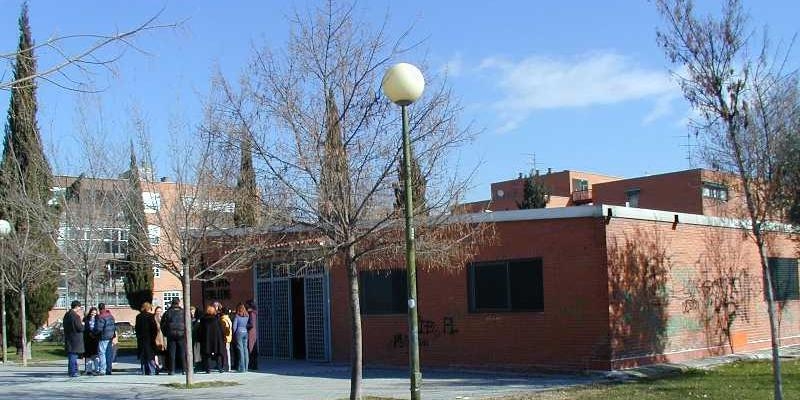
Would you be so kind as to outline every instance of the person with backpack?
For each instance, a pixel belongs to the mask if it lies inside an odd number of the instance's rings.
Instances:
[[[95,334],[98,338],[98,354],[100,363],[99,374],[112,375],[112,365],[114,354],[113,346],[112,342],[116,335],[116,325],[115,320],[110,311],[103,302],[98,305],[99,314],[97,317],[95,325]]]
[[[176,362],[180,361],[185,373],[184,357],[185,359],[184,338],[186,330],[184,319],[184,311],[181,305],[181,300],[178,298],[173,298],[169,309],[164,314],[162,318],[161,325],[162,332],[167,339],[167,366],[169,375],[174,375],[176,368]]]

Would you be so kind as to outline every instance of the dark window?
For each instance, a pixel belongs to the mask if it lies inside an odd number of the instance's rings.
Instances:
[[[640,191],[639,189],[631,189],[626,191],[626,206],[637,208],[639,207],[639,203]]]
[[[205,282],[204,287],[204,295],[207,300],[230,300],[230,282],[226,279],[222,278],[214,281]]]
[[[773,289],[773,297],[775,301],[800,300],[800,290],[798,276],[798,260],[794,258],[769,258],[768,262]],[[766,297],[766,289],[765,291],[765,299]]]
[[[728,200],[728,191],[727,187],[721,184],[715,183],[704,182],[702,188],[702,193],[703,197],[708,198],[715,199],[723,202]]]
[[[496,262],[471,265],[469,270],[470,312],[525,311],[543,311],[543,272],[541,259]]]
[[[389,270],[362,271],[359,275],[360,283],[360,306],[362,314],[398,314],[407,313],[407,279],[405,270],[395,269]]]

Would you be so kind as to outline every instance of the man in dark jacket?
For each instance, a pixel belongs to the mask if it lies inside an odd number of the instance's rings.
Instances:
[[[71,303],[71,309],[65,315],[62,322],[64,332],[65,348],[68,358],[68,373],[70,377],[79,377],[77,360],[80,354],[85,352],[83,336],[84,326],[81,320],[81,311],[82,307],[80,302],[76,300]]]
[[[167,338],[168,365],[167,366],[169,375],[173,375],[176,368],[176,362],[180,361],[182,367],[184,363],[184,337],[185,331],[184,312],[180,304],[180,299],[174,298],[169,309],[162,315],[161,327],[163,335]]]
[[[99,337],[98,349],[98,353],[100,360],[100,374],[111,375],[113,358],[114,353],[113,348],[112,341],[116,335],[116,327],[114,318],[103,302],[98,305],[99,314],[95,326],[95,334]]]

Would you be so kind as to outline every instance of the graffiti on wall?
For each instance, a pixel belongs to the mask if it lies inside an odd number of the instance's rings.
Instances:
[[[418,342],[420,347],[426,347],[438,339],[444,336],[451,336],[458,333],[456,326],[454,317],[450,316],[445,316],[440,325],[435,321],[425,319],[420,317],[419,322],[419,335]],[[392,348],[399,349],[408,347],[408,333],[396,333],[392,336],[391,343]]]

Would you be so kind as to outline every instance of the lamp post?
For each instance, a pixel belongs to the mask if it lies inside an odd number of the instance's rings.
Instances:
[[[411,400],[420,400],[420,393],[421,379],[418,337],[418,315],[416,283],[415,242],[413,222],[413,206],[411,174],[411,153],[408,129],[408,122],[407,107],[421,96],[425,85],[424,78],[420,70],[411,64],[399,63],[388,69],[383,78],[381,86],[384,93],[390,100],[401,107],[402,121],[403,158],[405,206],[406,266],[407,277],[408,301],[410,380],[410,388]]]
[[[2,311],[1,310],[2,326],[2,360],[3,364],[7,364],[7,335],[6,312],[5,293],[6,295],[5,280],[5,267],[3,264],[0,268],[3,271],[0,271],[0,300]],[[12,230],[11,225],[8,220],[0,219],[0,241],[9,235],[10,235]]]

